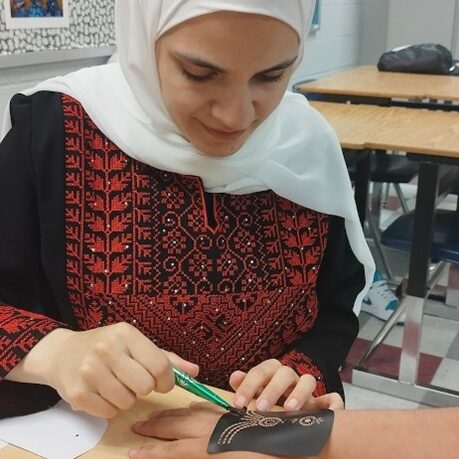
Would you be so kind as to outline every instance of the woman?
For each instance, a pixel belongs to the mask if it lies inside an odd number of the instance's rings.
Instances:
[[[42,408],[56,401],[57,393],[76,409],[110,418],[150,391],[169,391],[173,386],[172,364],[215,386],[235,388],[235,405],[243,408],[256,396],[258,409],[266,410],[281,400],[287,409],[296,409],[331,391],[343,392],[338,370],[357,333],[359,304],[365,292],[363,270],[369,280],[374,266],[359,223],[349,181],[338,143],[329,126],[300,96],[285,92],[293,70],[300,62],[313,2],[304,0],[173,1],[119,0],[116,9],[119,63],[88,69],[46,82],[11,100],[11,127],[0,147],[1,286],[2,361],[0,391],[1,414],[5,416]]]

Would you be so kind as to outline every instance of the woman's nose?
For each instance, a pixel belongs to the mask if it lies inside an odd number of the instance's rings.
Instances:
[[[212,116],[221,124],[221,128],[231,131],[239,131],[248,128],[252,123],[255,117],[255,104],[251,92],[246,88],[243,90],[235,91],[237,90],[230,91],[224,96],[215,101],[212,106]]]

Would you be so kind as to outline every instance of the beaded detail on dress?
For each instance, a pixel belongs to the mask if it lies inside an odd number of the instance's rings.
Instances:
[[[199,364],[201,381],[225,388],[229,374],[236,369],[247,369],[269,358],[282,358],[287,346],[300,339],[313,325],[318,311],[316,284],[319,268],[327,241],[328,219],[326,215],[301,207],[268,191],[246,195],[206,194],[199,178],[157,170],[127,156],[98,130],[78,102],[68,96],[62,96],[65,122],[66,173],[65,220],[68,293],[80,328],[86,329],[121,321],[130,322],[157,344]]]

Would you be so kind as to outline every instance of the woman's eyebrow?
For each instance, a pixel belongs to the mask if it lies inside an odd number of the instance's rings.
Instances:
[[[196,56],[179,53],[178,52],[173,54],[180,59],[188,62],[194,65],[208,69],[216,72],[223,73],[225,72],[225,70]]]
[[[297,60],[298,56],[294,56],[296,57],[287,60],[283,62],[268,69],[258,72],[259,73],[267,73],[280,70],[283,70],[289,67]]]
[[[206,61],[196,56],[179,53],[178,52],[173,54],[180,59],[188,62],[194,65],[208,69],[217,72],[225,74],[226,70],[216,65]],[[258,74],[267,73],[280,70],[283,70],[289,67],[296,61],[298,56],[296,56],[267,69],[257,72]]]

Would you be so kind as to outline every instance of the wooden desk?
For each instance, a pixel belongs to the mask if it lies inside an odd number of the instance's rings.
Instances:
[[[429,275],[430,253],[433,234],[435,211],[442,189],[459,180],[459,113],[395,107],[382,107],[370,105],[355,105],[324,102],[311,102],[312,106],[322,113],[334,128],[343,147],[361,150],[396,150],[408,152],[408,158],[420,161],[419,176],[410,258],[410,264],[406,297],[402,301],[397,312],[406,312],[407,316],[404,327],[403,341],[398,379],[391,378],[370,372],[363,363],[383,340],[392,327],[396,324],[398,315],[394,314],[378,334],[365,354],[358,367],[353,370],[352,382],[361,386],[433,406],[459,406],[459,392],[436,387],[417,384],[422,319]],[[361,182],[369,183],[369,166],[366,170],[367,176]]]
[[[131,431],[131,426],[136,422],[140,420],[146,419],[151,412],[158,409],[165,409],[187,407],[191,401],[196,400],[201,401],[203,400],[179,388],[175,388],[173,391],[166,395],[152,394],[137,403],[134,408],[126,412],[122,412],[109,422],[108,428],[99,444],[95,448],[79,457],[83,459],[126,459],[129,449],[138,446],[144,446],[161,441],[139,436]],[[0,450],[0,459],[36,459],[40,457],[38,456],[10,445]],[[216,389],[217,392],[229,401],[231,398],[231,393]]]
[[[420,153],[434,156],[459,158],[459,113],[427,110],[418,110],[402,107],[383,107],[372,105],[356,105],[325,102],[311,102],[311,106],[318,110],[328,121],[337,133],[342,147],[350,149],[367,149],[405,151],[411,153]]]
[[[349,96],[360,96],[392,99],[396,98],[405,99],[415,99],[420,100],[433,99],[459,102],[459,76],[416,74],[378,71],[377,66],[362,66],[328,76],[309,83],[300,84],[295,87],[299,92]]]

